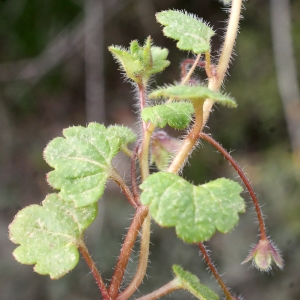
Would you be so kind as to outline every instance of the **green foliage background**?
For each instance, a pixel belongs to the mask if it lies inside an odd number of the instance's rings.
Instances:
[[[0,3],[0,221],[0,299],[43,299],[47,300],[70,299],[98,299],[98,291],[91,274],[82,260],[74,271],[56,282],[33,273],[32,266],[22,266],[13,259],[11,253],[15,247],[7,238],[7,227],[19,209],[29,204],[40,203],[51,190],[45,180],[45,175],[50,169],[43,160],[42,152],[49,140],[61,134],[63,128],[74,125],[86,125],[83,47],[73,48],[63,61],[44,75],[24,80],[18,80],[19,71],[28,63],[34,62],[54,38],[64,30],[70,31],[83,20],[83,2],[78,0],[8,0]],[[275,270],[273,274],[263,274],[240,263],[247,255],[250,244],[257,242],[255,219],[248,195],[244,195],[248,203],[247,214],[242,216],[240,223],[230,235],[217,235],[208,243],[212,251],[212,256],[228,285],[238,294],[242,294],[247,299],[300,299],[299,253],[300,239],[300,186],[294,175],[289,140],[277,86],[273,57],[268,2],[261,0],[252,0],[245,3],[246,8],[236,46],[236,55],[225,84],[226,90],[237,100],[238,108],[233,110],[218,106],[210,118],[206,132],[209,132],[229,150],[235,150],[233,154],[250,178],[259,196],[266,218],[269,233],[282,250],[286,265],[283,271]],[[142,42],[150,34],[156,45],[170,49],[171,66],[156,78],[156,84],[171,83],[179,78],[179,64],[188,55],[178,50],[173,42],[162,35],[160,26],[155,21],[154,12],[169,8],[182,9],[196,14],[209,22],[218,33],[212,38],[214,54],[217,55],[225,19],[226,15],[218,1],[210,0],[154,0],[108,1],[104,2],[106,8],[104,34],[105,116],[107,124],[121,123],[136,129],[137,125],[133,106],[134,102],[130,84],[124,83],[107,47],[114,44],[127,46],[134,38]],[[87,233],[86,241],[104,278],[110,279],[119,251],[120,244],[133,212],[115,185],[109,183],[107,192],[99,205],[99,216]],[[175,237],[174,229],[162,229],[153,225],[151,263],[145,285],[140,288],[141,295],[160,286],[172,278],[171,266],[175,263],[195,274],[206,284],[218,291],[217,286],[206,271],[206,266],[199,256],[196,247],[184,244]],[[219,154],[206,143],[190,158],[190,166],[183,171],[185,178],[195,183],[202,183],[221,176],[236,178],[234,172]],[[299,78],[300,62],[300,0],[291,1],[294,50]],[[128,270],[128,281],[132,275],[137,259],[134,255]],[[172,295],[172,299],[190,299],[188,295],[177,292]],[[122,173],[129,169],[129,163],[120,162],[118,166]],[[204,74],[198,72],[199,80]]]

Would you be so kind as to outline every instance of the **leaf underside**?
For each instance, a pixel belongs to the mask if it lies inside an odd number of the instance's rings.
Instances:
[[[13,254],[17,261],[24,264],[35,264],[34,270],[41,275],[49,275],[53,279],[58,279],[74,268],[78,262],[79,256],[77,247],[81,240],[83,232],[93,221],[97,214],[97,204],[82,208],[76,208],[74,203],[69,203],[62,200],[55,194],[49,194],[41,205],[31,205],[26,207],[19,212],[9,227],[9,235],[12,242],[20,245],[14,250]]]
[[[189,272],[184,270],[178,265],[173,265],[172,269],[175,274],[177,278],[179,278],[182,284],[183,288],[187,290],[191,293],[197,298],[203,300],[218,300],[219,298],[210,288],[200,283],[199,279],[196,276]]]
[[[135,136],[131,130],[127,128],[119,126],[111,126],[106,128],[102,125],[95,123],[90,123],[87,127],[77,126],[68,128],[63,131],[65,138],[59,137],[52,140],[47,146],[44,152],[44,157],[47,163],[55,169],[47,174],[47,179],[50,185],[54,188],[60,190],[59,195],[66,201],[74,201],[76,206],[81,207],[97,202],[103,193],[106,182],[110,175],[112,169],[111,162],[113,158],[118,152],[122,145],[126,144],[134,140]]]
[[[174,102],[172,103],[166,103],[161,105],[157,105],[152,107],[147,107],[141,112],[142,119],[146,122],[150,121],[152,123],[157,127],[164,128],[167,124],[176,129],[184,129],[190,124],[192,117],[193,112],[194,114],[194,109],[192,104],[187,102]]]
[[[196,54],[204,53],[210,50],[210,39],[215,33],[212,29],[201,20],[195,16],[191,14],[184,12],[173,10],[169,10],[167,11],[163,11],[156,14],[157,21],[166,27],[163,30],[164,35],[175,40],[178,40],[177,47],[182,50],[192,51]]]
[[[163,172],[158,172],[148,177],[140,186],[143,191],[141,195],[141,201],[143,205],[148,205],[152,216],[158,224],[164,227],[170,227],[175,226],[177,236],[187,243],[199,243],[210,239],[216,230],[225,233],[229,232],[235,225],[238,221],[238,213],[245,212],[245,205],[243,200],[239,194],[243,189],[238,183],[224,178],[221,178],[199,186],[194,186],[182,178],[174,174]]]

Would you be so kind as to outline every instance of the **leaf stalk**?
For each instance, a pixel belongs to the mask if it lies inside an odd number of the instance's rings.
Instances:
[[[252,187],[252,186],[242,170],[232,156],[216,141],[210,136],[204,133],[202,133],[198,136],[203,139],[210,143],[213,146],[225,157],[236,171],[244,183],[247,189],[248,190],[254,204],[259,224],[260,232],[261,239],[266,240],[267,240],[266,230],[261,210],[259,205],[258,200]]]

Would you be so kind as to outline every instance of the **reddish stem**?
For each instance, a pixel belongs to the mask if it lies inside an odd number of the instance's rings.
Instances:
[[[181,74],[182,78],[185,78],[187,74],[187,66],[192,65],[194,64],[195,60],[193,59],[185,59],[181,64]],[[205,67],[205,61],[199,61],[197,64],[198,67]]]
[[[117,183],[128,200],[133,207],[136,208],[138,207],[138,205],[135,200],[134,195],[133,196],[129,188],[126,184],[123,179],[115,169],[111,170],[111,176],[110,174],[111,179],[112,179]]]
[[[87,264],[91,270],[93,275],[100,290],[103,298],[103,300],[110,300],[111,298],[108,293],[106,286],[98,270],[97,269],[95,264],[90,255],[86,246],[83,241],[82,241],[78,248],[81,253]]]
[[[137,205],[140,205],[139,200],[139,190],[137,185],[136,172],[136,161],[138,157],[138,153],[141,145],[141,142],[139,141],[134,149],[133,154],[132,152],[131,167],[131,177],[133,196],[135,201]]]
[[[122,246],[120,254],[111,282],[108,292],[111,298],[114,299],[117,297],[127,264],[131,254],[132,249],[136,240],[138,233],[148,213],[148,207],[144,206],[139,206],[136,212],[129,229],[127,233],[126,237]]]
[[[201,252],[207,264],[214,276],[217,280],[223,291],[226,296],[226,298],[227,300],[232,299],[237,299],[233,297],[227,288],[225,284],[221,278],[218,272],[213,264],[205,247],[203,243],[199,243],[198,245]]]
[[[267,240],[267,238],[265,226],[261,210],[259,205],[258,200],[252,187],[249,181],[246,177],[244,173],[241,169],[237,163],[229,153],[216,141],[210,136],[204,133],[200,133],[199,137],[207,141],[219,151],[223,154],[223,155],[230,163],[237,172],[241,178],[250,194],[251,197],[254,204],[259,224],[261,239],[266,240]]]

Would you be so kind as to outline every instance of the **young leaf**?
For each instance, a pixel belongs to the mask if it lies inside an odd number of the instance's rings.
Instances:
[[[235,100],[226,95],[211,90],[206,87],[202,86],[193,86],[177,85],[173,85],[167,87],[161,88],[154,91],[149,94],[149,98],[171,98],[177,100],[183,100],[188,99],[194,101],[200,99],[204,100],[208,98],[217,102],[223,105],[226,105],[230,107],[237,107]]]
[[[166,126],[167,124],[172,127],[176,129],[184,129],[188,126],[191,121],[191,116],[194,112],[193,104],[186,102],[174,102],[172,103],[166,103],[162,105],[158,105],[151,107],[147,107],[141,112],[142,119],[146,122],[150,121],[152,123],[156,126],[162,128]]]
[[[210,288],[200,283],[199,279],[196,276],[189,272],[184,270],[178,265],[173,265],[172,269],[175,274],[177,278],[179,278],[182,284],[182,288],[186,289],[187,290],[191,293],[197,298],[203,300],[218,300],[219,298]]]
[[[210,239],[215,232],[216,229],[223,233],[229,232],[235,225],[238,221],[238,213],[245,212],[245,205],[243,200],[239,195],[243,188],[237,183],[227,179],[221,178],[199,186],[194,186],[179,176],[171,173],[159,172],[148,177],[140,186],[143,191],[141,195],[141,204],[149,206],[150,212],[157,223],[164,227],[170,227],[175,226],[177,235],[183,240],[188,243],[199,243]]]
[[[106,129],[104,126],[96,123],[90,123],[87,128],[81,126],[71,127],[63,131],[65,138],[59,137],[52,140],[47,146],[44,152],[45,161],[52,167],[56,169],[47,174],[47,179],[50,185],[54,188],[60,190],[59,196],[66,201],[74,201],[77,207],[89,205],[97,201],[102,196],[107,178],[109,178],[112,167],[111,162],[113,158],[118,152],[123,144],[133,140],[133,136],[129,129],[120,128],[116,126],[112,126]]]
[[[164,35],[178,41],[177,45],[178,49],[192,51],[196,54],[204,53],[210,50],[210,39],[215,33],[212,29],[201,20],[195,16],[187,13],[174,10],[169,10],[167,11],[163,11],[156,14],[157,21],[163,25],[166,26],[163,30]]]
[[[151,75],[160,72],[168,66],[171,63],[166,59],[168,55],[168,51],[167,49],[154,46],[151,45],[152,43],[151,37],[148,37],[145,42],[143,47],[140,46],[136,40],[132,41],[130,45],[130,50],[123,49],[118,46],[112,46],[108,48],[119,63],[127,75],[127,77],[139,84],[143,83],[145,86]]]
[[[97,214],[97,204],[92,205],[82,208],[76,208],[73,203],[68,203],[59,198],[56,194],[49,194],[41,205],[31,205],[19,211],[14,220],[9,227],[9,235],[12,242],[20,245],[14,250],[13,254],[17,261],[23,264],[35,264],[34,270],[41,275],[49,275],[53,280],[63,276],[75,267],[78,262],[79,256],[77,248],[81,241],[84,230],[92,223]]]

